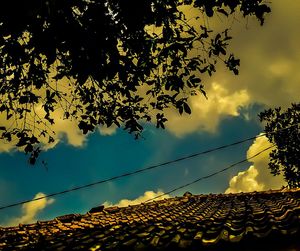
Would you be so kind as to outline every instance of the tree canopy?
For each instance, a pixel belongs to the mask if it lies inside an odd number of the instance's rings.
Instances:
[[[216,70],[217,61],[222,61],[230,71],[237,75],[240,62],[232,53],[226,50],[231,39],[229,28],[219,32],[212,32],[200,19],[218,15],[229,16],[240,11],[244,17],[255,16],[262,25],[264,21],[264,15],[270,11],[270,7],[261,0],[105,0],[52,0],[44,1],[40,0],[24,1],[11,0],[3,2],[0,11],[0,120],[11,121],[10,126],[0,125],[1,139],[7,141],[16,141],[15,145],[31,155],[30,162],[34,163],[41,147],[41,138],[46,138],[50,143],[54,140],[51,125],[56,122],[52,115],[55,110],[62,109],[64,118],[76,120],[80,129],[85,134],[93,130],[99,125],[122,127],[137,136],[143,131],[143,122],[150,121],[163,128],[166,121],[164,110],[170,107],[176,108],[181,113],[192,113],[187,101],[190,95],[205,94],[204,85],[201,80],[204,73],[211,76]],[[193,22],[185,16],[187,8],[191,8],[198,13]]]
[[[295,188],[300,186],[300,125],[299,127],[300,119],[300,103],[296,104],[292,104],[287,110],[283,110],[279,107],[273,109],[269,109],[259,114],[260,120],[266,123],[265,128],[266,135],[271,143],[275,144],[276,148],[270,152],[270,156],[269,167],[272,174],[275,175],[283,174],[286,181],[291,188]]]

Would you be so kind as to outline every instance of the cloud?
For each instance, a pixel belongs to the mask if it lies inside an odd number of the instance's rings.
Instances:
[[[62,139],[62,138],[66,138],[68,144],[77,147],[82,147],[86,140],[86,135],[83,135],[79,129],[76,120],[67,120],[63,118],[64,113],[61,109],[57,109],[51,114],[51,118],[55,119],[55,124],[51,125],[49,123],[48,127],[52,129],[48,131],[53,138],[55,142],[48,144],[48,138],[40,137],[39,140],[43,145],[43,149],[46,150],[50,149],[56,146]],[[16,142],[14,139],[10,143],[3,140],[0,140],[0,152],[10,152],[16,148],[15,146]],[[35,109],[36,113],[41,117],[43,117],[44,112],[40,103]],[[0,116],[1,126],[9,127],[9,123],[12,123],[12,121],[5,121],[2,116]],[[53,131],[54,133],[50,132]]]
[[[54,140],[52,143],[48,144],[48,137],[45,138],[41,137],[39,139],[43,145],[43,149],[46,150],[53,148],[64,138],[68,144],[77,147],[81,147],[85,145],[87,139],[87,135],[84,135],[78,126],[78,121],[75,119],[65,119],[65,113],[64,109],[70,105],[71,101],[71,87],[67,87],[72,80],[65,78],[58,81],[51,79],[54,75],[54,71],[51,71],[49,77],[49,84],[53,89],[57,89],[60,93],[66,93],[65,100],[60,100],[58,108],[53,111],[50,116],[54,121],[54,123],[52,126],[48,121],[44,120],[45,124],[41,123],[39,124],[35,123],[35,127],[31,126],[31,128],[38,128],[39,131],[43,130],[47,130]],[[33,121],[37,121],[41,118],[44,118],[46,114],[43,108],[43,103],[35,104],[34,110],[26,117],[33,126]],[[17,120],[13,117],[7,121],[6,114],[0,112],[0,126],[4,126],[7,128],[14,126],[20,127],[23,123],[22,119]],[[0,152],[10,152],[15,149],[16,139],[15,141],[13,137],[13,141],[9,142],[5,142],[4,140],[0,140]],[[112,135],[117,131],[117,127],[113,125],[108,128],[104,126],[99,126],[98,132],[102,135],[107,136]],[[34,91],[37,96],[45,97],[46,93],[44,89]],[[60,104],[65,108],[63,108],[59,107]]]
[[[299,101],[300,83],[300,73],[298,69],[300,62],[300,50],[299,46],[300,40],[300,33],[298,32],[300,24],[299,13],[300,1],[286,0],[288,1],[275,1],[271,3],[272,9],[271,14],[266,17],[266,23],[261,28],[254,19],[249,19],[248,30],[244,23],[234,25],[232,32],[233,39],[230,47],[241,60],[241,67],[239,76],[234,76],[227,71],[218,70],[213,79],[231,92],[241,89],[246,89],[251,99],[251,103],[259,103],[264,104],[270,107],[279,106],[287,107],[290,103]]]
[[[258,171],[254,166],[250,166],[248,170],[243,172],[240,172],[230,180],[229,184],[229,188],[224,192],[227,193],[234,193],[245,192],[258,191],[262,191],[264,188],[264,184],[262,184],[258,183],[256,179],[258,175]]]
[[[23,224],[32,223],[36,221],[36,219],[37,215],[49,205],[53,203],[55,199],[50,198],[50,199],[45,198],[43,199],[23,204],[22,209],[22,215],[19,217],[14,218],[10,220],[4,225],[8,226],[12,226],[17,225],[21,223]],[[45,194],[40,192],[34,196],[34,199],[45,196]]]
[[[14,142],[8,142],[0,138],[0,153],[3,152],[7,153],[11,151],[15,146],[14,147]],[[6,119],[6,115],[2,112],[0,114],[0,126],[10,127],[12,121]],[[1,136],[3,131],[0,131],[0,136]]]
[[[243,172],[239,172],[237,175],[230,179],[229,186],[224,193],[252,192],[250,191],[260,191],[272,189],[279,189],[286,184],[282,175],[277,176],[273,176],[270,172],[268,168],[269,155],[271,148],[251,160],[254,163],[247,170]],[[262,137],[256,139],[250,147],[247,152],[247,159],[271,145],[266,137],[262,135]]]
[[[64,136],[67,140],[67,143],[75,147],[79,147],[83,146],[86,140],[86,135],[83,135],[79,128],[78,129],[78,124],[76,120],[64,119],[64,113],[62,109],[58,109],[53,112],[51,117],[54,119],[55,123],[51,127],[51,131],[52,129],[55,133],[53,136],[55,142],[49,145],[47,142],[43,142],[47,145],[46,146],[47,149],[55,147],[61,140]]]
[[[299,102],[300,84],[300,73],[298,69],[300,64],[300,35],[299,31],[300,22],[298,11],[300,7],[300,2],[292,0],[271,2],[272,10],[271,14],[267,15],[265,24],[261,27],[255,18],[244,19],[237,14],[233,17],[237,20],[230,29],[231,34],[233,38],[228,49],[241,59],[240,75],[235,76],[219,63],[216,73],[211,77],[201,76],[209,99],[207,100],[201,95],[191,97],[190,102],[192,110],[192,116],[180,115],[174,110],[165,111],[169,120],[166,128],[174,134],[180,137],[196,132],[203,131],[212,133],[216,132],[223,118],[229,116],[240,116],[239,109],[249,107],[253,104],[262,104],[268,107],[281,106],[286,107],[293,102]],[[54,144],[47,147],[52,149],[64,136],[69,144],[77,147],[83,146],[86,141],[86,135],[82,135],[75,121],[63,120],[63,110],[57,110],[53,115],[56,119],[56,124],[52,127],[56,134]],[[232,17],[228,19],[218,17],[208,20],[210,28],[219,30],[227,25],[231,26]],[[14,144],[0,141],[0,152],[9,152],[14,148]],[[99,128],[101,135],[111,135],[115,132],[114,128]],[[67,81],[65,79],[58,83],[59,88],[66,92]],[[4,117],[0,117],[1,124],[10,126]],[[186,13],[194,17],[193,10],[189,9]],[[200,20],[191,19],[197,25]]]
[[[206,131],[212,133],[216,132],[220,122],[224,116],[239,116],[239,110],[240,108],[249,104],[250,100],[249,96],[246,90],[242,90],[230,92],[225,88],[217,82],[213,82],[209,90],[207,90],[208,94],[208,101],[201,95],[193,96],[190,100],[190,104],[192,111],[192,115],[179,115],[177,111],[173,110],[168,111],[167,114],[168,121],[167,125],[167,129],[179,137],[198,131]]]
[[[191,133],[202,131],[213,133],[217,131],[219,124],[225,116],[240,116],[238,107],[245,108],[245,111],[254,104],[259,104],[269,107],[274,107],[278,106],[287,107],[293,102],[299,102],[300,84],[300,71],[298,70],[300,63],[300,33],[298,32],[300,24],[299,13],[300,1],[286,0],[288,1],[275,1],[271,3],[272,10],[271,14],[266,16],[266,23],[261,27],[255,18],[249,18],[246,20],[241,16],[236,13],[234,17],[236,21],[231,25],[233,16],[228,19],[218,16],[216,18],[208,19],[209,27],[214,30],[221,30],[228,25],[231,27],[230,32],[233,38],[228,48],[228,52],[233,51],[235,56],[241,59],[240,74],[237,76],[228,71],[222,64],[218,64],[216,73],[211,77],[204,75],[201,76],[206,91],[209,98],[207,102],[201,95],[190,98],[190,103],[192,110],[192,116],[185,115],[181,116],[173,111],[166,114],[169,115],[168,129],[177,136],[184,136]],[[189,10],[187,18],[192,20],[192,17],[196,15],[193,10]],[[253,113],[251,118],[247,117],[245,119],[258,118]]]
[[[118,127],[114,125],[112,125],[109,127],[103,126],[99,126],[99,133],[104,136],[110,136],[115,134],[117,130]]]
[[[161,200],[166,198],[170,198],[170,196],[169,195],[163,195],[163,193],[163,192],[159,190],[159,191],[156,192],[152,191],[147,191],[141,196],[135,199],[131,200],[127,199],[123,199],[115,204],[110,203],[112,202],[106,201],[102,204],[106,207],[117,206],[121,207],[125,207],[129,205],[136,205],[144,202],[157,196],[158,196],[162,195],[164,196],[162,196],[153,200]]]
[[[26,126],[35,131],[37,135],[43,130],[47,130],[52,137],[54,138],[54,142],[49,144],[48,141],[48,137],[39,137],[39,139],[43,145],[44,150],[50,149],[54,147],[60,142],[62,138],[66,139],[68,144],[77,147],[83,146],[86,140],[86,135],[83,135],[78,126],[78,122],[74,119],[64,119],[65,115],[63,108],[58,107],[52,112],[50,116],[56,122],[52,125],[47,121],[43,119],[43,123],[37,123],[37,121],[40,121],[40,118],[44,118],[45,114],[44,108],[42,103],[38,103],[32,108],[30,113],[28,113],[26,117],[27,121],[27,125]],[[65,108],[70,102],[71,96],[71,90],[68,86],[70,80],[64,78],[58,81],[51,79],[54,75],[54,71],[50,70],[49,79],[49,86],[59,92],[66,94],[65,100],[60,100],[58,104],[62,104]],[[19,128],[23,128],[24,119],[18,119],[14,116],[7,120],[5,113],[0,113],[0,126],[13,129],[14,127]],[[4,140],[0,140],[0,152],[9,152],[15,149],[16,140],[13,136],[13,140],[10,142],[5,142]],[[36,95],[42,97],[41,100],[45,99],[46,93],[45,89],[41,89],[37,90],[32,90]]]

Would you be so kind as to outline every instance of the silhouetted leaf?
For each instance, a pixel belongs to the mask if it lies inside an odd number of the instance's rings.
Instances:
[[[223,9],[218,9],[217,11],[222,14],[226,16],[227,18],[229,14]]]
[[[191,114],[191,110],[188,104],[187,103],[183,103],[184,111],[189,114]]]
[[[32,154],[29,161],[35,163],[40,150],[34,150],[43,142],[53,143],[53,125],[56,121],[55,110],[63,113],[62,119],[74,120],[84,134],[94,131],[100,125],[110,126],[114,124],[139,137],[143,129],[143,122],[155,121],[155,114],[160,114],[156,119],[156,126],[163,129],[167,120],[164,116],[165,109],[176,108],[180,114],[184,112],[190,114],[191,110],[188,104],[188,98],[200,92],[206,97],[204,87],[201,83],[202,74],[213,75],[216,71],[217,62],[224,62],[230,71],[237,75],[240,62],[231,53],[227,60],[223,56],[229,54],[227,44],[231,38],[229,26],[224,31],[212,30],[202,24],[186,18],[183,10],[188,9],[197,13],[196,20],[212,17],[216,13],[228,16],[239,9],[244,17],[254,16],[262,23],[270,9],[264,2],[247,0],[211,0],[155,1],[136,0],[114,1],[59,0],[55,1],[17,1],[7,1],[0,7],[0,78],[1,82],[0,95],[0,114],[5,115],[11,126],[3,130],[2,139],[16,142],[17,146]]]
[[[265,122],[265,132],[268,139],[272,144],[275,144],[276,148],[271,151],[270,155],[269,167],[272,174],[275,175],[284,174],[284,178],[287,182],[290,188],[298,188],[300,185],[300,161],[299,157],[300,149],[300,103],[292,104],[286,111],[282,111],[281,107],[266,110],[260,113],[259,117],[261,121]]]

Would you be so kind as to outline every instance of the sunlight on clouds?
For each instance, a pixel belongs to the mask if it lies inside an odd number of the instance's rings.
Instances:
[[[224,192],[227,193],[235,193],[244,192],[261,191],[264,189],[264,185],[257,182],[256,178],[259,174],[257,170],[254,166],[250,166],[250,167],[247,171],[241,172],[240,172],[230,180],[229,184],[229,188]]]
[[[86,135],[83,135],[79,129],[76,120],[67,120],[62,117],[64,113],[62,109],[57,109],[51,114],[51,118],[55,119],[55,124],[49,126],[54,133],[53,135],[50,131],[50,135],[54,138],[54,142],[49,144],[48,142],[48,138],[40,137],[39,139],[43,145],[43,149],[46,150],[50,149],[56,146],[61,140],[64,136],[66,139],[68,144],[73,145],[71,146],[79,147],[83,146],[86,140]],[[9,152],[15,148],[15,141],[9,142],[5,142],[4,140],[0,140],[0,152]],[[0,116],[1,126],[9,127],[12,121],[3,119],[3,116]],[[45,115],[41,104],[36,107],[37,114],[41,117]]]
[[[223,116],[239,116],[239,108],[246,105],[250,102],[248,94],[246,90],[242,90],[230,92],[218,83],[214,82],[209,90],[207,90],[208,96],[208,101],[201,95],[193,96],[190,100],[190,104],[192,111],[192,115],[180,115],[177,111],[173,110],[169,110],[167,113],[168,120],[167,129],[179,137],[184,136],[184,135],[202,130],[212,133],[216,131],[221,120]]]
[[[55,200],[51,198],[51,199],[44,198],[44,199],[39,200],[23,204],[22,209],[22,215],[19,217],[14,218],[10,220],[10,221],[6,223],[6,226],[14,226],[20,224],[20,223],[25,224],[32,223],[36,221],[36,219],[37,215],[49,205],[53,203]],[[40,192],[34,196],[34,199],[45,196],[45,194]]]
[[[30,126],[32,128],[36,130],[36,132],[43,130],[47,130],[52,137],[54,138],[54,142],[49,144],[48,141],[48,137],[39,137],[44,150],[50,149],[56,146],[60,142],[62,138],[66,138],[68,144],[76,147],[80,147],[84,145],[86,139],[86,135],[83,135],[78,127],[78,123],[74,120],[68,119],[64,119],[64,110],[61,108],[56,109],[52,112],[50,116],[56,122],[52,125],[46,120],[39,124],[34,122],[38,121],[46,115],[42,103],[40,102],[33,107],[35,108],[31,108],[31,112],[27,114],[27,122]],[[58,81],[51,78],[55,75],[54,69],[50,69],[49,78],[49,84],[52,89],[62,93],[66,93],[65,102],[70,103],[71,94],[71,90],[69,86],[69,81],[66,77]],[[24,119],[19,119],[14,116],[7,120],[6,118],[6,114],[0,113],[0,126],[3,126],[7,128],[14,127],[23,128]],[[5,142],[2,140],[0,140],[0,152],[8,152],[16,148],[15,146],[16,142],[14,140],[11,142]],[[32,90],[36,95],[41,97],[41,101],[46,95],[45,89]],[[60,104],[63,101],[59,101]]]
[[[163,192],[159,190],[158,192],[151,191],[147,191],[141,196],[137,198],[132,200],[124,199],[120,200],[118,203],[114,204],[108,201],[106,201],[102,204],[106,207],[117,206],[121,207],[125,207],[129,205],[135,205],[140,204],[144,202],[157,196],[159,196],[163,194]],[[164,195],[156,199],[153,200],[161,200],[166,198],[170,198],[170,196],[168,195]]]
[[[299,69],[300,59],[300,33],[298,32],[300,24],[299,11],[300,5],[299,1],[288,0],[286,1],[276,1],[272,2],[272,10],[271,14],[267,16],[265,24],[261,27],[257,24],[255,20],[249,19],[248,29],[245,31],[245,24],[235,25],[232,30],[233,39],[230,47],[241,60],[240,75],[234,76],[225,70],[221,70],[217,71],[213,79],[232,92],[238,88],[246,89],[250,97],[252,103],[256,103],[263,104],[269,107],[281,106],[285,107],[289,106],[292,102],[298,102],[300,90],[300,73]]]
[[[118,127],[116,125],[112,125],[109,127],[103,126],[99,126],[98,129],[100,134],[104,136],[110,136],[115,134],[117,130]]]
[[[282,175],[277,176],[273,176],[270,172],[268,168],[269,155],[271,148],[251,160],[254,164],[249,167],[249,169],[243,172],[240,172],[229,181],[229,186],[224,193],[234,193],[245,192],[260,191],[272,189],[279,189],[286,184]],[[247,151],[247,159],[271,145],[268,140],[264,135],[263,137],[257,138]]]
[[[7,153],[11,152],[15,147],[13,143],[11,142],[7,142],[3,140],[0,140],[0,153],[2,152]]]
[[[68,144],[73,145],[71,146],[79,147],[84,145],[86,139],[86,135],[83,135],[79,128],[78,129],[77,121],[73,120],[65,119],[63,119],[63,112],[61,109],[53,112],[52,117],[54,118],[55,122],[51,129],[55,132],[54,138],[56,143],[60,141],[63,136],[67,136],[66,137]]]
[[[69,144],[76,147],[80,147],[84,145],[86,139],[86,135],[83,135],[78,126],[78,122],[74,119],[65,119],[64,110],[61,108],[55,110],[51,114],[51,118],[53,118],[55,123],[52,125],[49,124],[49,126],[54,133],[53,137],[55,141],[49,145],[47,142],[41,142],[45,144],[45,148],[48,149],[55,147],[61,140],[64,136]],[[62,93],[66,93],[66,104],[72,103],[70,99],[71,99],[72,95],[71,94],[72,88],[68,87],[71,81],[72,86],[75,83],[72,83],[74,80],[69,79],[65,77],[58,81],[52,78],[56,75],[56,71],[52,69],[49,75],[50,85],[54,89],[56,89]],[[38,104],[36,110],[37,114],[41,117],[44,117],[46,114],[41,104]],[[58,61],[54,63],[60,65]],[[42,97],[45,94],[41,94]]]
[[[8,142],[1,139],[0,140],[0,153],[3,152],[7,153],[14,149],[15,148],[14,144],[16,143],[14,142]],[[10,121],[6,119],[6,115],[4,113],[0,113],[0,126],[10,127],[9,126],[11,125],[11,121]],[[1,135],[3,131],[0,131],[0,135]]]
[[[272,2],[272,13],[266,17],[266,23],[261,27],[255,18],[251,18],[246,21],[241,17],[234,17],[235,21],[231,29],[232,40],[227,51],[232,51],[241,61],[240,74],[236,76],[219,64],[216,73],[211,77],[201,75],[208,97],[208,101],[201,95],[191,97],[189,103],[192,109],[192,115],[179,115],[177,111],[171,109],[165,112],[168,120],[166,129],[180,138],[191,133],[205,131],[214,134],[223,118],[229,116],[240,116],[239,110],[241,107],[246,108],[252,104],[261,104],[269,107],[280,106],[287,107],[290,103],[299,101],[300,85],[300,71],[298,70],[300,62],[300,33],[298,32],[300,24],[299,13],[300,1],[287,0]],[[64,136],[69,144],[77,147],[84,146],[87,137],[81,133],[76,122],[63,119],[64,113],[60,108],[52,113],[56,123],[51,127],[56,133],[54,143],[46,145],[46,149],[54,148]],[[232,22],[228,19],[219,17],[207,20],[211,29],[221,30],[228,24]],[[63,79],[56,82],[49,83],[69,94],[68,80]],[[185,12],[192,25],[198,25],[200,21],[193,18],[198,14],[188,8]],[[8,152],[14,149],[14,142],[10,143],[0,141],[0,152]],[[116,129],[113,127],[107,128],[101,126],[98,130],[101,135],[113,135]],[[1,126],[9,126],[11,122],[0,116]],[[243,113],[244,119],[251,120],[250,114]],[[145,27],[151,32],[160,33],[151,27]],[[55,73],[51,72],[50,77]]]
[[[278,76],[284,76],[290,73],[292,69],[292,65],[290,61],[285,59],[281,60],[278,59],[278,60],[273,63],[269,66],[269,70],[273,75]]]

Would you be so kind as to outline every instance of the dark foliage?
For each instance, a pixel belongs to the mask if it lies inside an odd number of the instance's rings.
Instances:
[[[270,109],[263,112],[259,114],[260,120],[266,122],[265,131],[270,142],[275,144],[276,148],[270,153],[270,158],[269,167],[273,175],[278,175],[283,173],[285,179],[288,183],[289,187],[295,188],[300,186],[300,125],[299,127],[300,119],[300,103],[296,104],[291,104],[293,105],[284,112],[280,107],[274,109]],[[280,129],[288,128],[289,129],[283,130]],[[271,134],[273,131],[277,132]]]
[[[227,46],[230,38],[228,29],[216,34],[203,25],[191,26],[181,9],[185,4],[198,10],[200,14],[210,17],[215,14],[228,16],[239,10],[244,16],[254,16],[263,24],[264,14],[270,12],[270,8],[261,0],[109,0],[105,1],[95,0],[39,0],[23,1],[11,0],[2,2],[0,12],[0,115],[13,122],[10,127],[2,127],[1,139],[8,141],[16,140],[16,146],[31,154],[31,162],[34,163],[41,147],[41,138],[46,137],[50,143],[54,141],[51,126],[55,121],[53,114],[56,109],[63,109],[64,119],[72,119],[78,121],[78,126],[85,135],[99,125],[122,127],[137,136],[143,131],[142,123],[146,121],[156,122],[157,127],[163,127],[167,119],[164,115],[164,108],[175,107],[181,113],[192,113],[187,101],[190,96],[199,93],[206,94],[201,79],[202,74],[212,75],[216,70],[216,62],[222,60],[231,72],[238,75],[239,60],[231,53],[227,53]]]

